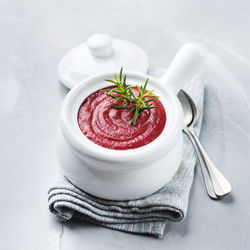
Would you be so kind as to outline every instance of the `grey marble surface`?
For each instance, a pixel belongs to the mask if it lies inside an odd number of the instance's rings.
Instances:
[[[141,1],[137,0],[115,1],[79,1],[39,1],[17,0],[7,1],[1,0],[0,5],[0,82],[1,86],[0,97],[0,215],[1,222],[0,231],[0,249],[7,250],[62,249],[60,250],[93,249],[217,249],[241,250],[250,248],[250,166],[250,134],[249,130],[250,116],[250,71],[249,50],[250,1],[203,1],[199,0],[183,1]],[[169,223],[163,239],[157,239],[114,231],[76,220],[64,225],[60,223],[48,212],[47,201],[47,190],[58,170],[58,166],[55,155],[55,136],[58,120],[60,105],[67,90],[58,83],[56,72],[57,64],[66,51],[86,40],[88,36],[97,32],[105,32],[114,37],[126,38],[142,46],[148,54],[151,65],[167,66],[179,47],[185,42],[196,40],[207,45],[211,56],[206,69],[206,96],[204,122],[201,140],[213,160],[233,185],[233,194],[221,201],[216,202],[209,199],[205,192],[199,167],[196,171],[194,183],[191,192],[189,210],[186,220],[181,223]]]

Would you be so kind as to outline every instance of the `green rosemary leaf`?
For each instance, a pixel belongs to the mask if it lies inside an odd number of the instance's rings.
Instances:
[[[116,84],[119,86],[117,83],[119,83],[119,81],[115,73],[114,75],[116,82]]]
[[[161,108],[158,106],[147,106],[141,109],[144,109],[142,110],[148,109],[157,108]]]
[[[143,95],[145,91],[149,80],[149,78],[147,78],[143,88]]]
[[[114,93],[121,94],[123,93],[120,91],[115,90],[111,91]]]
[[[115,104],[119,101],[123,99],[121,98],[117,98],[114,102],[113,104]]]
[[[130,125],[131,123],[134,127],[135,126],[137,118],[138,118],[139,111],[136,107],[134,115],[130,121]]]
[[[126,73],[123,80],[123,87],[125,91],[126,89]]]
[[[110,82],[116,84],[116,82],[112,80],[106,79],[105,80],[105,81]]]
[[[115,89],[110,89],[108,93],[109,94],[111,94],[114,90]]]
[[[149,91],[144,94],[144,97],[153,96],[151,94],[155,91],[153,90]]]
[[[109,92],[111,90],[109,89],[103,89],[105,90],[100,90],[100,92]]]
[[[124,95],[118,95],[116,96],[120,98],[120,97],[124,97],[122,98],[129,100],[132,100],[131,97]]]
[[[157,95],[156,97],[149,99],[145,100],[144,102],[146,103],[159,99],[159,97]]]
[[[136,98],[132,90],[131,89],[130,87],[129,90],[129,91],[131,95],[135,100]]]
[[[131,89],[135,87],[130,85],[125,87],[128,89]]]
[[[107,93],[107,95],[113,98],[116,98],[116,96],[112,95]]]
[[[139,99],[142,95],[142,91],[141,88],[137,85],[136,86],[139,92],[139,97],[138,95]]]
[[[123,67],[121,67],[120,72],[120,83],[122,80],[122,75]]]

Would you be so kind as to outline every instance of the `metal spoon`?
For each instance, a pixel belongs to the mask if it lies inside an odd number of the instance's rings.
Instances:
[[[230,184],[226,178],[219,171],[212,162],[199,141],[199,140],[194,131],[194,126],[198,119],[198,112],[196,107],[190,96],[181,89],[178,94],[178,98],[182,106],[184,115],[184,126],[183,131],[188,135],[194,146],[200,163],[205,183],[206,188],[209,196],[213,199],[218,199],[230,193],[232,189]]]

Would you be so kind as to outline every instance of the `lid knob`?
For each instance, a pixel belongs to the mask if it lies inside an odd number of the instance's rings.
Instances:
[[[106,34],[105,34],[99,33],[101,34],[96,34],[89,37],[87,41],[87,46],[90,51],[92,55],[99,57],[106,57],[110,55],[112,51],[112,39]]]

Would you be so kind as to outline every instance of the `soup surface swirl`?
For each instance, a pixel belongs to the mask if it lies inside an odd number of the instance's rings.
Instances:
[[[118,150],[126,150],[141,147],[155,140],[160,135],[164,128],[167,119],[165,110],[160,100],[153,101],[153,106],[158,106],[160,107],[141,111],[137,118],[135,126],[130,125],[130,121],[133,115],[133,113],[126,109],[118,109],[110,108],[114,101],[112,97],[107,96],[106,93],[99,90],[93,93],[86,98],[81,105],[78,112],[78,123],[81,131],[91,141],[103,147]],[[133,88],[134,95],[138,95],[138,91],[137,88]]]

